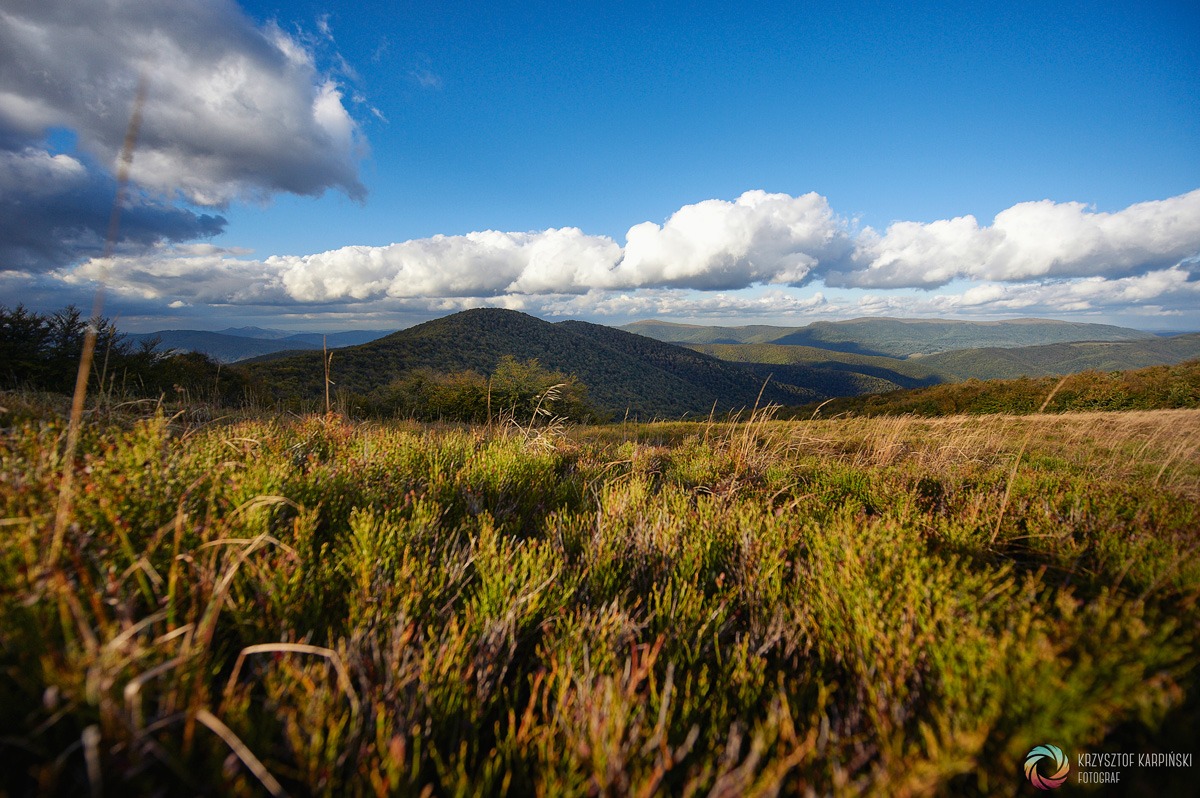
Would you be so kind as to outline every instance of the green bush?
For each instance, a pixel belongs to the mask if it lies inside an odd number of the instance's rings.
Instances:
[[[537,423],[556,417],[585,422],[595,418],[595,412],[588,402],[586,387],[575,377],[546,369],[535,360],[521,361],[507,355],[499,361],[489,377],[470,371],[441,373],[425,368],[411,370],[385,387],[374,392],[372,409],[380,413],[429,421],[448,421],[483,423],[508,418],[524,424]]]

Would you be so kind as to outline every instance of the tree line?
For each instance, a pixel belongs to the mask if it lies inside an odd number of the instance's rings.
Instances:
[[[128,340],[107,317],[87,319],[75,305],[52,313],[38,313],[19,304],[13,309],[0,304],[0,389],[30,389],[66,394],[73,392],[88,325],[96,330],[97,339],[89,386],[93,393],[122,398],[158,398],[232,406],[278,406],[293,410],[317,408],[313,402],[303,403],[281,385],[267,384],[256,370],[220,364],[203,353],[163,350],[159,339]],[[360,416],[413,418],[418,420],[481,423],[508,417],[525,424],[565,417],[573,421],[596,421],[599,414],[589,400],[586,386],[576,377],[543,367],[536,359],[522,360],[506,355],[487,375],[473,370],[441,371],[426,367],[407,370],[379,388],[364,394],[335,388],[338,409]],[[338,363],[333,364],[335,384]]]
[[[14,309],[0,304],[0,389],[29,389],[63,393],[73,393],[78,367],[89,325],[96,331],[96,345],[89,385],[97,394],[123,398],[168,396],[226,404],[234,404],[244,401],[248,387],[247,376],[236,370],[226,369],[206,355],[161,349],[157,339],[132,342],[106,317],[86,318],[80,309],[72,305],[53,313],[40,313],[18,304]]]

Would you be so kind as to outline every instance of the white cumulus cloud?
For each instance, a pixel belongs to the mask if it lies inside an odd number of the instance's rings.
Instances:
[[[748,190],[735,201],[709,200],[681,208],[662,225],[647,221],[629,229],[624,255],[612,278],[613,284],[629,286],[676,286],[706,289],[737,289],[756,283],[802,284],[816,267],[823,264],[833,265],[845,258],[853,247],[845,222],[833,212],[825,198],[813,192],[799,197]]]
[[[1171,266],[1200,253],[1200,189],[1172,198],[1135,204],[1116,212],[1097,212],[1078,202],[1056,203],[1048,200],[1020,203],[997,214],[991,227],[981,227],[972,215],[927,223],[897,222],[881,235],[868,228],[859,236],[852,267],[830,272],[825,278],[829,284],[869,287],[935,287],[959,278],[1009,282],[1034,278],[1119,277]]]
[[[1072,280],[978,285],[959,293],[941,297],[940,306],[948,310],[988,310],[998,312],[1018,312],[1026,314],[1053,314],[1065,312],[1101,312],[1133,307],[1145,309],[1153,307],[1159,313],[1178,313],[1200,307],[1200,282],[1183,266],[1174,266],[1141,274],[1117,278],[1091,277]]]
[[[278,273],[290,297],[302,302],[389,297],[448,297],[581,291],[605,277],[621,250],[610,238],[584,235],[577,227],[534,232],[514,233],[492,231],[476,232],[461,236],[439,236],[380,247],[354,246],[308,256],[271,257],[265,265]]]
[[[358,199],[366,193],[357,176],[357,162],[365,145],[357,125],[344,106],[341,87],[320,71],[305,46],[274,26],[259,27],[230,0],[108,0],[104,2],[65,0],[11,0],[0,7],[0,140],[36,142],[53,126],[74,130],[81,149],[109,167],[122,147],[139,75],[145,75],[149,88],[131,177],[142,187],[202,205],[220,206],[236,198],[262,198],[280,191],[312,196],[336,188]]]
[[[973,314],[982,315],[1098,313],[1135,305],[1163,313],[1183,312],[1200,300],[1200,195],[1199,191],[1104,214],[1075,203],[1026,202],[1000,213],[988,228],[968,216],[930,223],[896,223],[881,235],[868,229],[857,233],[819,197],[748,192],[734,201],[709,201],[683,207],[660,225],[647,222],[630,228],[625,245],[570,227],[527,232],[488,231],[417,239],[378,247],[352,246],[310,255],[251,258],[248,253],[199,244],[158,245],[148,252],[116,258],[106,271],[94,261],[55,274],[78,286],[107,273],[110,288],[133,298],[195,304],[249,304],[330,309],[446,311],[489,304],[553,315],[726,317]],[[38,163],[37,167],[71,173],[71,163]],[[822,282],[832,289],[829,296],[812,288]],[[883,290],[862,296],[860,288]]]
[[[178,301],[194,304],[224,305],[229,304],[281,304],[294,302],[284,289],[279,272],[260,261],[242,259],[227,251],[214,247],[178,250],[169,246],[157,246],[152,252],[106,259],[94,258],[74,268],[62,270],[51,275],[70,285],[79,286],[102,280],[115,294],[142,300],[159,300],[166,304]]]

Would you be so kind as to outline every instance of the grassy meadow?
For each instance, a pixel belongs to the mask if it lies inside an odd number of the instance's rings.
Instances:
[[[209,416],[136,404],[91,415],[79,444],[69,525],[57,540],[53,525],[64,464],[65,409],[44,394],[0,394],[0,794],[463,795],[1029,795],[1021,763],[1034,744],[1052,743],[1068,751],[1200,751],[1200,410],[776,421],[766,412],[740,423],[616,424],[592,427],[352,422],[337,416]],[[1182,771],[1127,775],[1122,790],[1189,791]]]

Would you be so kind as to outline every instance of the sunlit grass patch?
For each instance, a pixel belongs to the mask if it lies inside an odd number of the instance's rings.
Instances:
[[[101,419],[81,437],[74,510],[58,561],[46,557],[52,502],[61,470],[62,425],[30,399],[0,437],[0,722],[8,792],[89,792],[96,778],[111,792],[191,791],[248,794],[278,788],[299,794],[772,794],[981,794],[1014,789],[1022,755],[1047,739],[1073,751],[1125,745],[1195,747],[1195,729],[1186,720],[1198,694],[1200,412],[785,422],[760,414],[749,420],[563,428],[537,443],[502,427],[357,423],[330,416],[193,422],[148,411]]]

